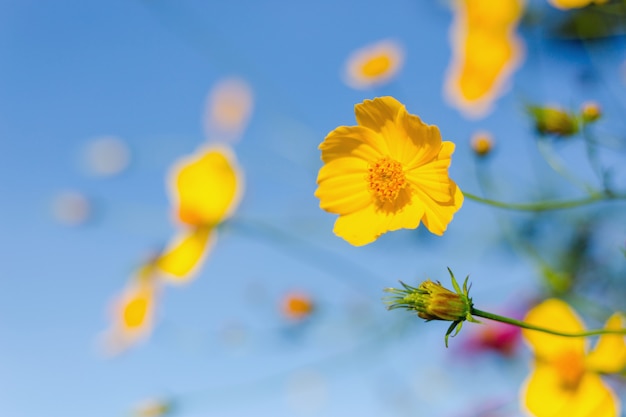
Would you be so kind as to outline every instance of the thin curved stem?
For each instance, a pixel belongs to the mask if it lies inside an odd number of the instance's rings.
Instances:
[[[574,176],[566,167],[565,165],[555,153],[550,141],[545,136],[540,136],[537,141],[537,147],[540,153],[548,165],[558,174],[582,190],[592,195],[594,194],[593,187]]]
[[[526,322],[506,317],[472,308],[471,313],[472,315],[513,325],[527,329],[564,337],[586,337],[605,334],[611,334],[626,335],[626,328],[616,329],[597,329],[580,332],[570,333],[572,332],[563,332],[533,325]]]
[[[521,211],[530,211],[537,212],[572,208],[586,205],[606,200],[622,200],[626,199],[626,195],[619,194],[596,193],[588,197],[574,200],[550,201],[544,201],[532,203],[509,203],[483,198],[463,190],[463,195],[467,198],[482,204],[505,209]]]

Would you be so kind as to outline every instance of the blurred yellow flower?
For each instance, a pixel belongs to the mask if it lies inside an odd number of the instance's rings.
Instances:
[[[455,146],[452,142],[443,142],[438,126],[424,124],[418,116],[409,114],[401,103],[392,97],[383,97],[365,101],[355,106],[357,126],[341,126],[329,133],[319,147],[324,165],[319,171],[315,195],[320,199],[320,208],[339,215],[334,227],[334,233],[356,246],[364,245],[375,240],[383,233],[404,228],[414,229],[422,222],[433,234],[442,235],[463,201],[463,196],[459,188],[448,176],[448,169]]]
[[[141,267],[122,292],[113,302],[111,313],[111,327],[105,335],[105,347],[109,353],[119,353],[148,336],[152,330],[155,306],[158,289],[158,284],[153,263],[149,263]]]
[[[571,417],[576,416],[617,417],[620,413],[620,403],[610,387],[603,382],[599,374],[620,372],[626,365],[626,343],[623,335],[602,335],[592,351],[588,352],[586,339],[561,337],[530,330],[523,330],[523,336],[534,352],[534,368],[522,389],[522,401],[529,412],[536,417]],[[526,315],[525,322],[566,332],[584,332],[584,326],[574,311],[565,303],[556,299],[548,299],[534,308]],[[607,321],[605,328],[615,329],[622,328],[626,322],[623,316],[615,314]]]
[[[481,117],[489,112],[496,97],[500,95],[504,85],[512,73],[522,61],[523,47],[521,40],[515,35],[515,30],[524,10],[524,0],[458,0],[453,3],[455,16],[451,32],[453,56],[446,79],[445,92],[451,104],[458,108],[469,117]]]
[[[215,227],[231,216],[241,200],[243,185],[242,177],[233,153],[229,149],[222,147],[203,148],[192,156],[181,161],[174,166],[170,174],[170,194],[177,220],[184,225],[183,229],[172,241],[157,261],[157,266],[175,282],[181,282],[189,278],[203,261],[216,237]]]
[[[471,141],[471,147],[477,156],[483,157],[489,154],[493,150],[494,142],[492,136],[487,132],[477,132],[472,136]]]
[[[580,8],[585,7],[593,3],[598,4],[603,4],[608,2],[610,0],[547,0],[553,6],[560,9],[567,9]]]
[[[204,125],[205,131],[207,138],[214,140],[221,139],[230,141],[234,141],[238,140],[247,125],[251,115],[253,106],[253,95],[251,87],[245,80],[233,77],[219,81],[210,92],[207,100],[205,112]]]
[[[396,42],[389,40],[385,40],[367,46],[354,51],[349,57],[346,63],[344,76],[344,80],[348,86],[357,89],[365,89],[384,84],[391,80],[399,71],[403,65],[404,57],[404,52],[402,47]]]
[[[147,400],[140,404],[135,407],[132,413],[132,417],[163,417],[171,413],[173,409],[173,404],[170,400],[156,398]]]

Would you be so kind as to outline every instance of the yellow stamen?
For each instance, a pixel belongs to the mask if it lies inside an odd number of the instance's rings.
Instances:
[[[396,199],[401,189],[407,185],[406,178],[400,163],[388,157],[384,157],[368,168],[367,180],[370,189],[380,202],[390,202]]]

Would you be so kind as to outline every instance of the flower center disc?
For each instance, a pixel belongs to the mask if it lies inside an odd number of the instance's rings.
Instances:
[[[578,386],[583,376],[585,371],[582,357],[579,353],[572,351],[567,351],[554,362],[554,363],[561,379],[561,387],[567,390],[575,390]]]
[[[379,160],[368,168],[367,180],[370,189],[377,198],[382,202],[390,202],[396,199],[401,189],[405,187],[407,183],[402,167],[400,163],[388,157]]]

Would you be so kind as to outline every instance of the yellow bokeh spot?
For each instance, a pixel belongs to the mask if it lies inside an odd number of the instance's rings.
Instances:
[[[467,19],[472,27],[481,27],[497,29],[513,24],[519,17],[523,10],[523,2],[518,1],[496,0],[465,0],[467,15]]]
[[[214,233],[211,227],[198,227],[190,231],[184,231],[178,236],[173,241],[155,263],[159,269],[167,274],[170,279],[176,282],[181,282],[189,277],[200,265],[208,253],[212,243],[211,236]]]
[[[378,42],[364,47],[357,50],[352,53],[347,60],[345,68],[344,80],[350,87],[360,89],[381,85],[391,80],[399,71],[402,66],[404,59],[404,52],[400,45],[395,42],[387,40]]]
[[[493,138],[489,133],[485,132],[478,132],[472,136],[471,141],[471,146],[474,152],[479,156],[484,156],[490,153],[493,147]]]
[[[314,307],[313,303],[311,299],[308,295],[300,293],[293,293],[286,296],[283,301],[283,305],[282,309],[284,314],[287,318],[299,320],[304,318],[310,315],[313,311]]]
[[[141,327],[145,322],[148,312],[150,300],[146,296],[145,294],[138,294],[136,298],[129,300],[123,310],[123,321],[125,328],[134,329]]]
[[[515,29],[523,13],[524,1],[520,0],[460,0],[454,3],[455,20],[452,29],[452,38],[453,59],[448,70],[446,85],[446,92],[451,102],[468,116],[479,117],[484,115],[489,111],[496,96],[500,95],[508,77],[519,63],[523,52],[521,40],[515,35]]]
[[[390,56],[386,55],[380,55],[373,57],[364,63],[362,67],[362,74],[366,77],[376,77],[380,76],[384,74],[388,71],[392,64],[392,60]]]
[[[211,138],[215,137],[228,139],[233,141],[237,139],[246,127],[250,118],[254,102],[253,93],[251,88],[245,80],[237,78],[228,78],[219,81],[211,91],[207,100],[204,124],[207,137]]]

